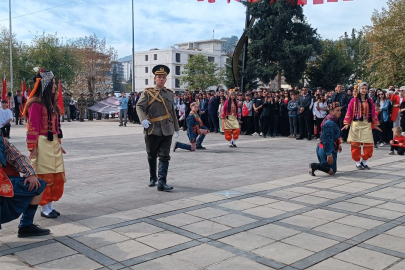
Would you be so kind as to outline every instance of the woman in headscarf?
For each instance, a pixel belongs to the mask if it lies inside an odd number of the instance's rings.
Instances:
[[[60,110],[57,104],[57,95],[55,79],[52,71],[43,71],[36,80],[35,85],[24,110],[24,116],[28,117],[27,132],[27,145],[29,152],[29,157],[34,168],[38,178],[43,179],[47,184],[40,203],[41,209],[41,216],[48,218],[56,218],[61,214],[54,209],[52,203],[59,200],[63,196],[64,184],[66,181],[64,163],[62,155],[65,151],[61,146],[62,131],[60,127]]]

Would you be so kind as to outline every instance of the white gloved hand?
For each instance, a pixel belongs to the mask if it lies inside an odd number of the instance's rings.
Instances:
[[[141,122],[142,126],[146,129],[150,127],[149,126],[151,123],[146,119]]]
[[[178,138],[179,136],[179,131],[175,131],[174,134],[175,138]]]

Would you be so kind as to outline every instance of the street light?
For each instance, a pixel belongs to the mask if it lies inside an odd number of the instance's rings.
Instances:
[[[134,33],[134,0],[132,0],[132,92],[135,92],[135,50]]]
[[[11,93],[13,90],[13,74],[12,51],[12,28],[11,11],[11,0],[9,0],[9,26],[10,38],[9,36],[10,42],[10,81]]]

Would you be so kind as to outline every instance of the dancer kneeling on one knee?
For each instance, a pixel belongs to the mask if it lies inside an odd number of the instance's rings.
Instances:
[[[390,141],[391,147],[389,154],[392,155],[394,155],[394,151],[396,150],[399,156],[400,155],[404,155],[405,151],[405,137],[401,135],[402,131],[402,128],[400,127],[395,127],[397,128],[393,128],[394,135],[394,139]]]
[[[190,105],[191,111],[189,115],[186,120],[187,122],[187,134],[190,141],[190,145],[178,142],[175,143],[173,149],[174,153],[177,148],[194,151],[197,149],[204,150],[207,148],[201,146],[206,134],[210,132],[204,125],[198,114],[199,106],[195,102]]]
[[[342,151],[340,139],[341,132],[337,123],[340,116],[342,107],[340,106],[339,102],[334,102],[329,105],[329,115],[325,117],[325,118],[321,124],[321,132],[320,141],[318,145],[316,150],[319,163],[313,163],[309,164],[310,169],[309,174],[315,176],[314,171],[319,170],[328,174],[331,175],[335,174],[337,170],[337,153]]]
[[[229,143],[229,147],[237,147],[236,145],[236,141],[239,137],[240,131],[239,122],[240,116],[236,99],[236,95],[235,92],[231,92],[227,101],[225,101],[221,116],[223,120],[223,129],[225,134],[225,138]]]

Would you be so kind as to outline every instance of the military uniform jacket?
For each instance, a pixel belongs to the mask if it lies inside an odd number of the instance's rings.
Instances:
[[[65,107],[69,107],[70,105],[70,99],[72,99],[68,96],[63,96],[63,106]]]
[[[89,107],[94,105],[95,103],[94,97],[87,97],[86,102],[87,102],[87,106]]]
[[[79,109],[82,108],[86,108],[87,106],[87,102],[85,98],[83,97],[79,97],[81,98],[78,98],[77,102],[77,106]]]
[[[173,98],[174,96],[173,92],[165,87],[161,89],[150,87],[145,89],[138,101],[136,105],[136,110],[138,115],[141,122],[147,118],[151,123],[148,129],[143,131],[145,134],[150,135],[165,136],[169,136],[173,135],[174,131],[179,131],[179,126],[175,111]]]
[[[103,100],[103,97],[100,95],[96,97],[96,102],[99,102]]]

